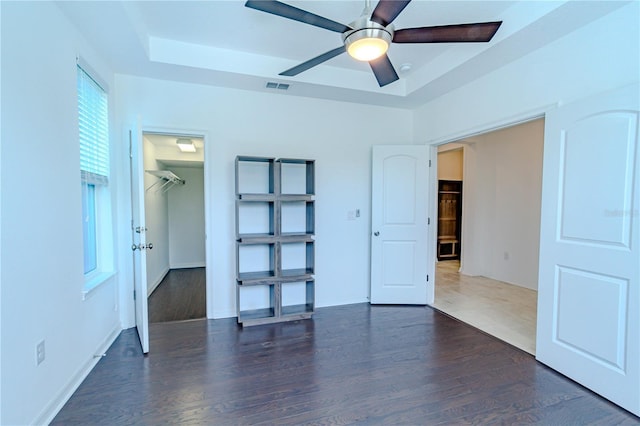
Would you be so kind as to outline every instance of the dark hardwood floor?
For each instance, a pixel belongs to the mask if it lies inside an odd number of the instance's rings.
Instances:
[[[400,307],[357,304],[318,309],[312,320],[239,328],[235,319],[158,323],[151,325],[150,354],[142,356],[134,328],[124,331],[53,421],[53,425],[211,424],[220,425],[281,424],[503,424],[584,425],[639,424],[639,419],[539,363],[530,355],[428,307]]]
[[[149,297],[148,301],[149,323],[197,319],[206,317],[206,285],[205,268],[190,268],[186,269],[171,269],[162,281]]]

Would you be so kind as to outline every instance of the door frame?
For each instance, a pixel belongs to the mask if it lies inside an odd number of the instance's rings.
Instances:
[[[141,125],[141,135],[152,134],[203,138],[204,150],[203,157],[204,165],[204,194],[205,238],[205,266],[206,296],[206,319],[214,319],[214,314],[213,273],[212,269],[213,261],[213,254],[208,245],[209,237],[213,235],[212,228],[211,218],[212,208],[211,197],[212,189],[210,185],[213,185],[213,174],[210,163],[207,157],[212,150],[211,141],[207,131],[190,128],[180,128],[150,125]],[[139,182],[143,187],[145,182]]]
[[[430,169],[432,181],[430,191],[429,209],[429,214],[432,219],[437,217],[437,169],[438,147],[450,143],[455,143],[461,140],[503,129],[539,119],[545,117],[546,113],[549,109],[557,107],[556,103],[546,106],[517,115],[493,122],[471,128],[457,133],[453,135],[432,140],[427,142],[431,150],[432,167]],[[437,243],[437,230],[430,229],[430,239],[429,244],[434,247]],[[466,147],[463,146],[463,170],[465,170],[467,162],[466,157]],[[461,231],[461,242],[464,238],[464,224]],[[460,262],[462,268],[463,263],[463,254],[461,251]],[[463,206],[463,219],[462,223],[464,223],[464,203]]]
[[[429,214],[432,224],[438,216],[438,146],[458,142],[462,139],[466,139],[476,136],[519,125],[545,117],[547,110],[554,108],[558,105],[555,103],[543,107],[510,117],[478,126],[456,133],[453,135],[431,140],[426,143],[429,147],[431,162],[430,173],[431,185],[429,188]],[[438,240],[437,231],[437,226],[429,226],[430,248],[434,247]],[[435,256],[431,256],[428,260],[433,269],[430,273],[434,278],[434,288],[435,286]],[[463,151],[463,173],[466,166],[466,147],[462,147]],[[463,214],[461,234],[460,240],[464,241],[464,209]],[[460,254],[460,267],[462,267],[464,260],[462,251]]]

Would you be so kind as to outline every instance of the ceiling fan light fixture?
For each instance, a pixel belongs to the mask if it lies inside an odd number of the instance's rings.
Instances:
[[[393,37],[388,31],[383,28],[364,28],[355,31],[347,35],[344,40],[348,54],[355,59],[361,61],[371,61],[380,57],[386,53]]]

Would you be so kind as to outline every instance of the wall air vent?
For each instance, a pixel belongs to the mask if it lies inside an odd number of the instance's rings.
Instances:
[[[265,86],[267,89],[271,89],[288,90],[290,86],[289,84],[272,82],[267,82]]]

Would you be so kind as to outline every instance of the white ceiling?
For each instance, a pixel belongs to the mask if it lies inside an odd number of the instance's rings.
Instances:
[[[464,44],[392,44],[388,54],[400,77],[398,81],[380,89],[367,63],[357,62],[344,54],[295,77],[279,77],[278,73],[343,44],[340,34],[244,7],[244,1],[227,1],[65,1],[57,2],[63,12],[94,47],[98,49],[116,73],[127,74],[259,91],[271,91],[285,95],[304,96],[407,108],[413,108],[523,56],[623,5],[629,1],[547,1],[413,0],[394,22],[395,28],[404,28],[501,20],[503,24],[491,42]],[[347,25],[359,16],[364,6],[364,0],[293,1],[287,3]],[[288,91],[265,89],[266,81],[291,84]],[[401,64],[411,64],[411,71],[404,73],[399,71]]]

